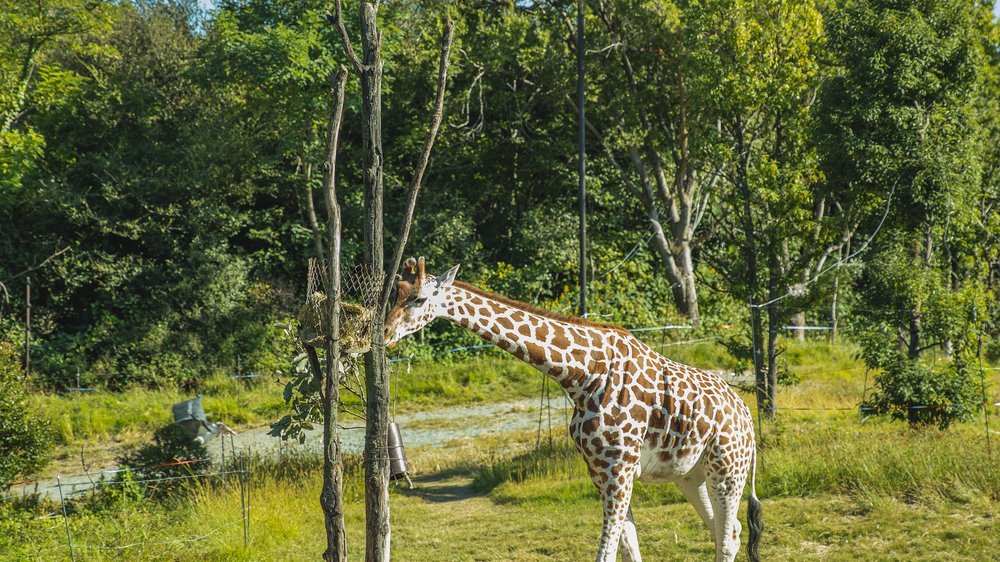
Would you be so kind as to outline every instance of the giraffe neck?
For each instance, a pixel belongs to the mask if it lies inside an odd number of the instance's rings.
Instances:
[[[449,290],[445,303],[446,317],[514,356],[548,375],[563,387],[574,402],[579,402],[601,384],[600,379],[608,370],[610,340],[617,335],[612,329],[595,326],[583,326],[547,317],[454,285]]]

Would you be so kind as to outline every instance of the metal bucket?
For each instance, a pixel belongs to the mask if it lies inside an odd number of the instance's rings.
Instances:
[[[398,425],[393,421],[388,428],[387,442],[389,459],[390,478],[393,480],[404,479],[408,479],[408,471],[403,444],[400,434]]]

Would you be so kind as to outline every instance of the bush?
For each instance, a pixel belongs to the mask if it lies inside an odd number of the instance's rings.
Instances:
[[[906,421],[914,428],[934,426],[944,429],[954,422],[970,419],[981,407],[981,397],[975,380],[966,372],[950,364],[938,368],[924,361],[907,359],[900,356],[884,366],[883,372],[875,377],[876,391],[870,400],[862,405],[877,415],[888,415],[893,419]]]
[[[152,442],[130,450],[117,459],[119,464],[132,470],[121,473],[115,483],[124,486],[133,480],[145,480],[186,476],[206,472],[211,466],[208,451],[205,445],[195,440],[195,435],[175,423],[155,430]],[[161,497],[182,489],[189,480],[179,479],[143,486],[148,496]],[[190,460],[199,460],[200,462],[181,464],[176,463]]]
[[[6,490],[17,477],[35,471],[44,465],[50,442],[49,422],[27,406],[24,383],[20,380],[21,372],[16,345],[0,340],[0,490]]]

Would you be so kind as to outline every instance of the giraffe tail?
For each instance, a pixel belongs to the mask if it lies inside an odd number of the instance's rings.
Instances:
[[[750,478],[750,495],[748,505],[748,513],[747,517],[749,529],[749,537],[747,547],[747,554],[750,562],[759,562],[758,549],[760,538],[764,528],[762,517],[762,506],[756,495],[755,489],[756,459],[757,455],[755,447]]]

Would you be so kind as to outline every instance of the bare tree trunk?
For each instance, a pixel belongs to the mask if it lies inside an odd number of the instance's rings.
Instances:
[[[802,310],[790,315],[788,323],[792,330],[793,336],[797,341],[806,341],[806,330],[802,328],[806,327],[806,314],[805,310]],[[810,273],[808,268],[802,271],[802,281],[803,287],[807,285],[810,279]]]
[[[845,255],[850,255],[850,239],[848,239],[838,252],[838,260],[834,280],[831,310],[831,322],[832,326],[830,342],[835,344],[838,336],[839,322],[839,307],[838,309],[840,279],[843,260]]]
[[[389,374],[385,358],[384,331],[384,311],[376,304],[370,327],[372,342],[370,351],[365,354],[366,383],[366,436],[365,447],[366,561],[380,562],[389,560],[391,539],[388,493],[389,479],[388,445],[387,441],[389,401]],[[366,219],[363,254],[372,274],[382,273],[384,267],[383,244],[383,175],[384,157],[381,135],[381,93],[383,62],[381,58],[381,32],[377,27],[375,6],[367,2],[361,5],[361,68],[364,196]]]
[[[763,350],[764,346],[762,330],[761,309],[757,302],[758,294],[758,268],[757,239],[752,212],[752,205],[748,174],[748,147],[745,146],[743,124],[741,117],[737,116],[733,133],[736,142],[737,170],[736,184],[741,191],[744,215],[743,220],[744,250],[747,263],[747,283],[750,296],[751,330],[751,339],[758,408],[764,411],[769,419],[773,412],[774,403],[770,399],[769,383],[763,363]]]
[[[781,321],[779,307],[776,300],[779,296],[779,284],[778,280],[780,273],[777,256],[772,250],[770,254],[768,297],[767,312],[768,316],[767,347],[766,351],[768,359],[767,372],[767,399],[768,407],[766,413],[767,419],[771,420],[775,418],[778,365],[777,360],[778,356],[777,341]]]
[[[326,161],[324,167],[324,192],[328,218],[327,232],[328,236],[326,267],[327,291],[326,324],[329,330],[326,340],[326,368],[324,389],[322,393],[324,430],[323,435],[324,464],[323,471],[323,485],[320,501],[324,513],[327,544],[323,557],[326,562],[342,562],[346,560],[346,538],[344,524],[342,455],[338,425],[340,358],[340,327],[341,289],[340,268],[341,246],[341,216],[336,194],[336,163],[339,133],[343,109],[347,70],[341,65],[334,84],[334,110],[331,116],[328,132]]]

